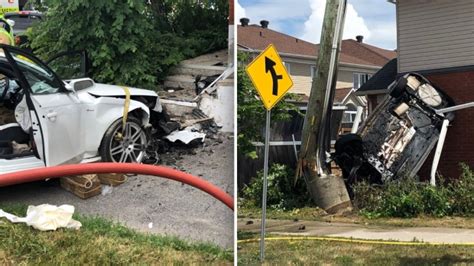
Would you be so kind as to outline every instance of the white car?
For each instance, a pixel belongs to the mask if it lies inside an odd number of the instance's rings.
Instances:
[[[0,118],[0,174],[35,168],[65,164],[82,163],[99,161],[116,162],[141,162],[147,158],[147,148],[150,142],[150,131],[157,121],[150,121],[160,119],[162,110],[158,96],[154,91],[95,83],[92,79],[84,78],[64,81],[42,61],[30,54],[20,49],[0,44],[0,108],[4,110],[0,115],[10,112],[11,123],[2,123]],[[127,92],[130,100],[126,104]]]

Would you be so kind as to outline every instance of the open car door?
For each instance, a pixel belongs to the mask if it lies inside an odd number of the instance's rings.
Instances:
[[[90,65],[88,58],[87,52],[84,50],[79,50],[77,51],[68,51],[62,52],[54,56],[46,61],[46,64],[63,80],[67,80],[83,78],[89,77],[89,73]]]
[[[82,134],[83,130],[81,118],[83,105],[78,98],[75,92],[67,89],[65,84],[49,67],[36,57],[20,49],[5,45],[0,45],[3,50],[16,75],[23,90],[31,119],[31,126],[35,143],[40,157],[44,160],[46,166],[51,166],[69,163],[77,163],[81,161],[84,148]]]

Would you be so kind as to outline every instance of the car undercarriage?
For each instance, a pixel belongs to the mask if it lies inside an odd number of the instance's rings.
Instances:
[[[342,170],[346,183],[349,187],[357,181],[366,180],[373,183],[382,183],[404,177],[414,177],[417,173],[438,141],[444,119],[451,121],[455,118],[453,113],[438,114],[436,110],[452,106],[454,102],[441,89],[432,84],[424,77],[415,73],[408,73],[391,84],[389,88],[390,94],[382,101],[361,126],[356,134],[350,134],[340,137],[335,146],[335,152],[332,157]]]

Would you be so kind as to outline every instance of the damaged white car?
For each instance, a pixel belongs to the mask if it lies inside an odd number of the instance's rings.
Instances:
[[[142,162],[152,156],[149,151],[153,126],[158,126],[163,115],[158,95],[154,91],[95,83],[92,79],[84,78],[64,81],[46,64],[34,56],[20,49],[4,45],[0,45],[0,86],[0,174],[35,168],[55,165],[101,161],[112,162]]]

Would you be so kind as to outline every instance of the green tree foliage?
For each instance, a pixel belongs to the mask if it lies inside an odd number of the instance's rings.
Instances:
[[[155,63],[149,58],[153,51],[153,35],[148,33],[153,31],[153,26],[145,14],[146,8],[145,2],[140,0],[116,1],[74,0],[69,1],[53,0],[43,1],[48,7],[46,20],[33,29],[31,46],[37,54],[44,58],[48,58],[60,52],[68,50],[86,50],[91,60],[93,77],[100,82],[111,82],[130,85],[142,85],[149,86],[155,82],[156,78],[153,71]]]
[[[291,209],[310,205],[311,200],[307,191],[306,185],[302,179],[299,179],[295,185],[294,182],[294,170],[286,165],[278,164],[273,164],[270,169],[267,180],[268,180],[267,202],[268,208],[281,209]],[[243,190],[244,203],[254,207],[260,207],[262,203],[263,183],[263,171],[259,171],[256,178],[247,186]]]
[[[110,1],[80,0],[63,1],[59,0],[46,0],[42,3],[48,7],[46,19],[33,28],[30,38],[32,47],[37,55],[45,59],[49,58],[57,53],[69,50],[86,50],[92,63],[91,76],[99,82],[123,84],[151,88],[155,85],[157,80],[163,79],[170,68],[186,58],[196,56],[202,53],[225,48],[227,35],[227,21],[221,18],[227,16],[228,12],[227,1],[186,1],[174,0],[152,1],[148,4],[144,0]],[[213,14],[220,11],[219,15]],[[214,23],[219,23],[217,27]]]
[[[171,32],[182,37],[183,45],[184,43],[182,52],[186,55],[200,54],[213,51],[217,49],[221,49],[227,46],[227,39],[229,8],[228,1],[224,0],[200,0],[188,1],[166,0],[150,0],[154,24],[161,31]]]
[[[237,86],[238,100],[237,114],[238,134],[238,152],[252,158],[257,158],[256,148],[252,143],[252,142],[264,140],[263,131],[266,117],[265,113],[265,109],[245,70],[245,66],[250,62],[248,53],[238,53],[238,60]],[[296,95],[288,94],[271,110],[271,118],[272,122],[283,121],[287,121],[292,117],[290,112],[300,113],[297,107],[293,104],[289,103],[285,100],[298,98]]]

